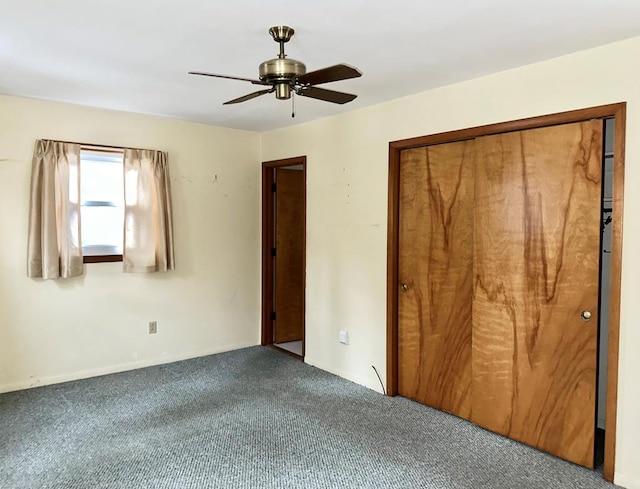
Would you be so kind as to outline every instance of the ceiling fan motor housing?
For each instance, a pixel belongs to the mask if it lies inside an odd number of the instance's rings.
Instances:
[[[291,82],[297,77],[306,74],[306,67],[303,62],[288,58],[274,58],[260,64],[259,71],[259,76],[260,80],[266,82],[274,84],[276,91],[276,98],[281,99],[286,99],[290,98],[290,94]]]

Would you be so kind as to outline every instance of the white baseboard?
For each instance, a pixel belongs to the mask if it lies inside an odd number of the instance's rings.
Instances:
[[[614,483],[617,485],[627,489],[640,489],[640,479],[636,476],[627,476],[623,474],[617,474],[617,472],[614,476]]]
[[[96,368],[77,372],[73,372],[50,376],[41,377],[33,376],[25,380],[9,384],[0,385],[0,393],[4,393],[77,380],[105,375],[180,361],[248,347],[257,346],[257,343],[242,343],[228,345],[221,347],[216,347],[185,353],[163,356],[159,358],[153,358]]]
[[[350,381],[368,388],[382,394],[382,388],[378,379],[373,369],[371,371],[372,378],[366,378],[355,375],[353,373],[334,368],[334,367],[310,360],[305,357],[305,362],[312,366],[316,367],[343,378]]]

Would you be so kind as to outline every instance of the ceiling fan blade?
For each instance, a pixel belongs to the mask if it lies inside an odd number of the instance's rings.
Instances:
[[[223,103],[223,105],[226,105],[239,103],[250,100],[257,97],[265,94],[274,92],[276,90],[274,89],[265,89],[267,90],[262,90],[254,92],[238,98]]]
[[[363,75],[358,69],[345,64],[339,64],[333,66],[307,73],[298,77],[297,81],[304,85],[314,85],[359,77]]]
[[[224,75],[215,74],[204,72],[188,72],[188,74],[220,78],[244,81],[247,81],[253,84],[260,85],[269,85],[269,83],[264,82],[260,80],[250,79],[241,77],[237,77]]]
[[[296,90],[296,93],[301,96],[317,99],[338,104],[344,104],[350,102],[358,96],[356,95],[346,93],[309,86],[310,87],[302,87]]]

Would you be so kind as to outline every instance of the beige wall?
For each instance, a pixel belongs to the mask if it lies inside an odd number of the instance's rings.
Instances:
[[[257,344],[259,339],[259,292],[260,188],[259,183],[260,139],[259,134],[158,118],[20,98],[0,97],[0,301],[0,392],[164,362]],[[83,278],[55,281],[32,280],[26,277],[26,240],[31,157],[36,137],[168,150],[174,206],[176,271],[165,274],[135,275],[121,273],[122,264],[88,264]],[[158,334],[147,334],[147,322],[158,321]]]
[[[616,482],[630,488],[640,488],[640,416],[640,391],[635,374],[640,370],[640,329],[634,316],[640,285],[640,194],[635,190],[640,186],[640,38],[622,42],[427,92],[314,122],[262,134],[262,160],[269,160],[307,154],[308,170],[306,355],[307,362],[373,388],[381,389],[371,365],[385,373],[385,302],[388,142],[399,139],[622,101],[628,101],[625,216],[624,227],[623,279]],[[339,345],[336,335],[341,328],[350,332],[350,346]]]
[[[262,134],[230,130],[152,117],[78,107],[71,105],[0,96],[0,223],[3,234],[0,243],[0,392],[131,368],[256,344],[259,338],[259,246],[260,212],[259,161],[302,155],[308,155],[307,362],[379,390],[372,364],[385,374],[385,327],[387,151],[388,141],[502,121],[622,101],[628,101],[627,159],[624,240],[618,441],[616,482],[630,488],[640,488],[640,453],[635,442],[640,438],[640,392],[633,374],[640,369],[640,330],[632,317],[640,288],[640,235],[640,194],[630,191],[640,185],[640,48],[638,38],[424,93],[299,126]],[[166,274],[139,276],[121,274],[119,264],[88,265],[86,277],[63,281],[28,280],[24,267],[31,151],[36,137],[160,149],[169,151],[173,190],[177,271]],[[350,346],[340,345],[336,339],[340,328],[350,331]],[[147,335],[147,321],[158,320],[158,335]]]

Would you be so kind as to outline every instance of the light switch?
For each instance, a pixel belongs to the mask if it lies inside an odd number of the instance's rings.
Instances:
[[[349,344],[348,332],[345,330],[340,330],[339,333],[338,338],[340,343],[345,345]]]

